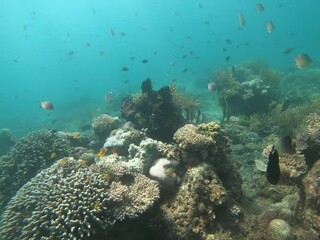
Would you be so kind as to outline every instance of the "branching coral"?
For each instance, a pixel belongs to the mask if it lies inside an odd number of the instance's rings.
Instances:
[[[81,161],[77,161],[71,158],[66,158],[59,161],[48,169],[44,170],[21,188],[8,204],[1,221],[0,234],[1,239],[86,239],[93,235],[97,230],[108,230],[116,221],[120,221],[127,217],[132,218],[136,217],[149,208],[159,196],[159,190],[155,182],[140,174],[134,174],[124,168],[114,167],[110,172],[108,166],[94,166],[88,167],[81,164]],[[106,177],[107,174],[112,177]]]

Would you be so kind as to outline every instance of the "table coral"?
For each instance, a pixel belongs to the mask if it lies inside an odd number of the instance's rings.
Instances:
[[[49,168],[42,171],[20,189],[8,204],[1,221],[0,234],[0,239],[87,239],[93,235],[98,230],[102,230],[107,231],[116,221],[120,221],[126,218],[135,218],[148,209],[159,197],[159,190],[155,181],[151,180],[140,174],[136,174],[132,173],[124,167],[115,167],[111,170],[108,166],[99,166],[92,165],[88,167],[71,158],[65,158],[60,160]]]

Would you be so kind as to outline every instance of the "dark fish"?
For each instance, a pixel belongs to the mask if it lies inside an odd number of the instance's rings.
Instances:
[[[271,153],[270,151],[267,165],[266,174],[267,179],[271,184],[275,185],[279,182],[280,178],[280,171],[279,160],[279,156],[277,151],[274,147],[274,144],[272,147]]]
[[[184,73],[188,71],[188,69],[184,69],[183,71]]]
[[[144,64],[148,63],[148,60],[147,59],[143,59],[141,62]]]
[[[210,25],[210,22],[209,21],[205,21],[206,26],[207,25]]]
[[[112,37],[115,36],[115,33],[113,29],[111,28],[110,27],[109,32]]]
[[[230,60],[231,56],[227,56],[225,59],[226,63],[227,62]]]
[[[74,54],[74,51],[69,51],[68,55],[71,56]]]
[[[183,54],[182,59],[184,59],[188,56],[186,55],[184,55]]]
[[[225,43],[229,45],[233,43],[232,42],[230,39],[226,39],[225,42]]]
[[[221,49],[225,52],[227,51],[227,48],[225,48]]]
[[[284,54],[288,54],[292,52],[295,48],[294,47],[291,47],[284,49],[282,53]]]
[[[130,60],[134,60],[135,58],[136,57],[131,57]]]
[[[125,72],[129,70],[127,67],[123,67],[121,70]]]
[[[280,153],[289,154],[294,154],[296,151],[296,145],[290,136],[286,136],[278,139],[276,143],[276,146]]]
[[[122,37],[125,37],[126,35],[126,33],[125,32],[121,32],[118,34]]]
[[[124,80],[123,83],[128,83],[130,81],[128,80]]]

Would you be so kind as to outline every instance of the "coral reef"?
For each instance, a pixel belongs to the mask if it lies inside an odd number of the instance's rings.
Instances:
[[[210,122],[208,123],[203,123],[197,126],[191,124],[187,124],[182,127],[178,129],[174,135],[174,139],[177,143],[181,149],[183,149],[188,156],[182,160],[190,163],[194,162],[207,161],[212,161],[216,163],[224,160],[230,151],[230,147],[228,139],[219,125],[214,122]]]
[[[280,79],[280,74],[269,69],[268,66],[260,61],[254,61],[246,63],[240,64],[234,66],[230,69],[223,69],[217,70],[213,77],[213,81],[217,84],[217,88],[219,93],[219,102],[223,109],[223,118],[226,119],[233,115],[246,115],[248,116],[258,112],[262,112],[267,111],[269,105],[274,99],[275,101],[277,86]]]
[[[283,184],[289,184],[296,183],[300,181],[302,176],[306,173],[308,169],[306,163],[304,155],[300,154],[301,153],[289,154],[279,153],[279,158],[280,172],[281,174],[280,179],[280,183]],[[262,154],[263,158],[268,159],[269,154],[272,148],[272,145],[268,145],[263,151]]]
[[[175,131],[186,122],[182,116],[182,111],[173,101],[172,93],[169,86],[163,87],[158,91],[154,91],[152,88],[151,80],[147,79],[141,84],[142,92],[132,98],[127,98],[123,101],[121,113],[122,117],[134,123],[136,127],[140,129],[144,128],[148,128],[148,134],[151,138],[163,141],[171,141]]]
[[[308,167],[311,168],[315,161],[317,161],[320,157],[320,114],[316,113],[315,113],[308,115],[305,128],[301,130],[301,131],[297,136],[297,143],[298,149],[301,153],[305,155]]]
[[[0,231],[0,238],[5,239],[86,239],[92,236],[98,231],[105,231],[105,233],[118,221],[128,218],[135,218],[148,209],[159,197],[159,189],[155,181],[149,179],[143,175],[130,172],[126,167],[119,165],[92,165],[89,167],[82,164],[82,161],[77,161],[72,158],[63,158],[49,168],[42,171],[21,188],[9,203],[2,217]]]
[[[290,226],[285,220],[281,219],[274,219],[269,223],[268,230],[268,236],[269,236],[271,240],[288,240],[292,239],[291,232],[291,228]]]
[[[6,154],[9,150],[16,142],[15,137],[14,137],[9,129],[0,129],[0,156]]]
[[[221,181],[210,165],[204,163],[195,167],[189,168],[183,177],[178,191],[174,197],[161,205],[161,214],[168,230],[166,233],[166,239],[206,239],[208,235],[215,233],[217,230],[215,208],[226,201],[226,190],[222,185]]]
[[[141,140],[145,138],[145,133],[132,128],[128,128],[124,129],[120,128],[120,129],[113,130],[110,135],[106,140],[103,147],[107,149],[107,153],[109,149],[110,151],[111,152],[115,152],[120,155],[127,155],[128,153],[128,149],[130,144],[133,144],[138,145],[141,141]]]
[[[178,162],[174,160],[169,160],[165,158],[160,158],[155,161],[153,165],[149,170],[149,174],[151,178],[156,180],[160,182],[162,185],[173,186],[177,184],[179,180],[179,179],[174,171],[174,168],[178,166],[179,162]]]
[[[320,160],[318,160],[313,166],[311,170],[309,171],[307,175],[303,180],[303,189],[304,197],[303,201],[305,205],[304,207],[304,211],[305,219],[308,224],[312,230],[319,233],[320,231]]]
[[[0,185],[1,193],[0,197],[1,207],[11,198],[20,187],[30,179],[35,176],[37,172],[49,166],[57,159],[66,156],[70,156],[74,154],[76,150],[69,140],[64,135],[54,131],[42,130],[41,131],[33,132],[18,141],[14,147],[12,147],[8,154],[0,158]]]
[[[120,127],[120,120],[116,117],[112,117],[106,114],[103,114],[93,119],[92,123],[91,127],[92,126],[93,131],[99,142],[104,142],[111,132],[113,130]]]

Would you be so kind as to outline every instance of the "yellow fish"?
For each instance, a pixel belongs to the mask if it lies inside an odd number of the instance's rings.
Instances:
[[[73,134],[73,138],[75,139],[79,139],[80,137],[80,133],[76,132],[74,133]]]
[[[97,155],[100,157],[104,157],[106,155],[107,149],[105,148],[101,148],[101,149]]]
[[[55,152],[53,152],[50,157],[52,159],[56,157],[57,155],[57,153]]]

